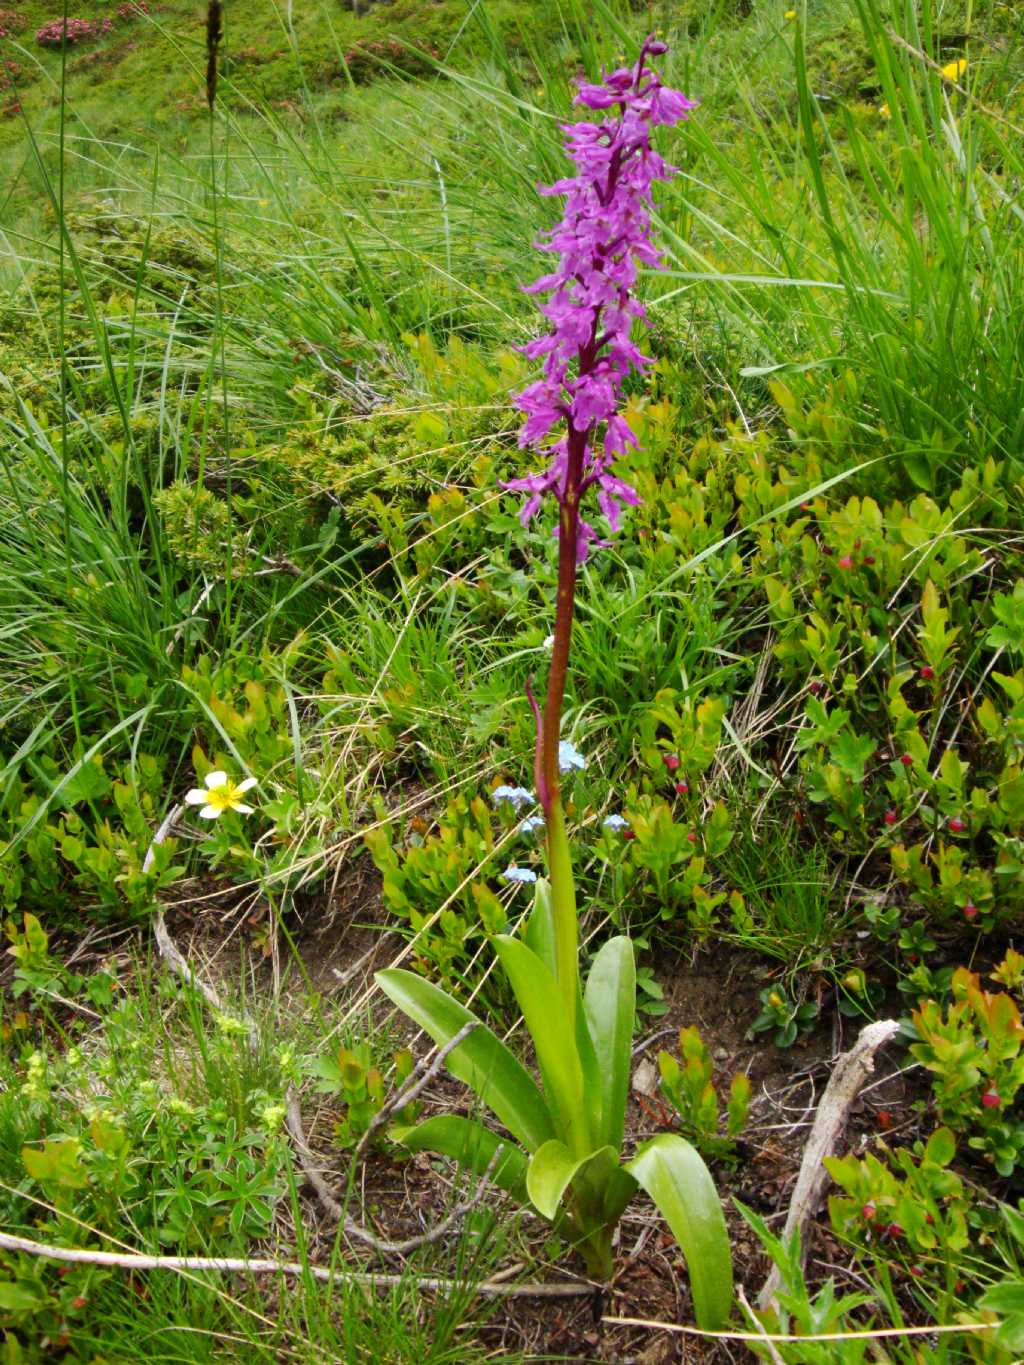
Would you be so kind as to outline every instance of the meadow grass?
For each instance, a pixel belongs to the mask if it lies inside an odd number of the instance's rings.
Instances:
[[[265,907],[286,942],[299,903],[348,877],[367,828],[384,827],[401,852],[426,846],[446,801],[528,773],[532,735],[521,682],[544,668],[554,574],[547,535],[520,531],[494,480],[520,468],[507,395],[527,374],[515,349],[535,325],[519,286],[538,272],[534,241],[554,212],[535,187],[562,174],[559,123],[571,116],[571,78],[628,54],[653,22],[671,42],[666,75],[702,102],[669,151],[681,173],[660,193],[656,229],[667,267],[643,279],[657,364],[647,393],[633,392],[648,507],[583,580],[565,729],[591,758],[573,791],[593,936],[610,917],[660,941],[707,941],[714,920],[657,903],[652,863],[636,868],[597,834],[602,816],[665,785],[644,733],[654,699],[670,689],[683,734],[698,703],[721,694],[733,705],[716,754],[675,803],[679,833],[703,829],[720,803],[734,822],[708,887],[747,904],[717,927],[766,963],[832,980],[858,955],[846,886],[864,870],[887,888],[875,836],[823,818],[797,831],[788,818],[817,779],[794,768],[808,680],[829,673],[817,658],[765,681],[784,624],[763,579],[800,585],[802,622],[829,615],[810,544],[841,534],[846,498],[876,498],[895,527],[921,521],[906,575],[966,538],[943,583],[961,630],[1018,576],[1022,498],[1022,66],[1019,19],[1008,5],[839,1],[830,5],[662,5],[443,6],[229,11],[216,110],[202,107],[202,29],[191,6],[163,5],[88,52],[43,53],[30,37],[51,11],[25,0],[26,29],[3,43],[21,68],[21,110],[0,122],[0,280],[0,806],[5,910],[47,907],[50,937],[147,920],[154,893],[140,872],[150,833],[208,758],[254,773],[272,804],[260,838],[218,830],[199,857],[182,841],[161,897],[202,906],[198,871]],[[139,1250],[187,1243],[187,1213],[162,1237],[159,1222],[200,1171],[274,1169],[275,1180],[223,1199],[237,1247],[272,1244],[309,1258],[297,1172],[281,1136],[269,1131],[223,1156],[210,1131],[246,1132],[359,1008],[318,999],[260,1014],[256,1053],[139,964],[126,973],[123,1002],[73,1038],[103,1066],[144,1176],[140,1192],[91,1176],[90,1195],[109,1203],[43,1225],[71,1237],[119,1217]],[[122,1359],[472,1360],[469,1298],[457,1291],[426,1308],[410,1282],[383,1296],[304,1281],[267,1302],[266,1289],[156,1275],[143,1296],[116,1276],[81,1281],[89,1304],[72,1349]],[[17,1024],[10,1013],[2,1173],[12,1228],[36,1227],[20,1149],[66,1131],[85,1143],[64,1017],[49,1007]],[[468,888],[498,855],[464,813],[395,923],[416,953],[475,994],[489,959]],[[898,594],[834,608],[843,648],[857,656],[860,686],[827,677],[864,730],[885,710],[919,604]],[[1012,636],[993,663],[978,633],[928,722],[936,756],[960,736],[949,727],[1016,659]],[[127,1096],[142,1083],[193,1108],[194,1171]],[[504,1245],[470,1233],[437,1263],[468,1282],[497,1264]],[[21,1258],[25,1305],[12,1330],[67,1310],[59,1290]],[[358,44],[395,36],[373,78],[353,58]],[[35,1050],[57,1078],[26,1099],[26,1058]],[[497,833],[500,854],[536,860],[508,825]],[[903,1311],[876,1266],[885,1320]],[[228,1234],[213,1220],[196,1244],[222,1250]],[[798,509],[834,514],[786,536]],[[520,913],[512,888],[499,888],[500,914]],[[111,1153],[88,1150],[101,1175]]]

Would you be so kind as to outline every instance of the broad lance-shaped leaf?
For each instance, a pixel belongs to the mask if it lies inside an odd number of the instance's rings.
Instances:
[[[586,1167],[593,1163],[609,1172],[617,1166],[618,1153],[609,1147],[603,1147],[581,1158],[574,1157],[564,1143],[554,1139],[542,1145],[530,1160],[526,1176],[526,1188],[532,1202],[543,1216],[553,1221],[556,1217],[564,1195],[576,1177],[582,1175]]]
[[[448,1069],[471,1088],[528,1151],[534,1151],[556,1134],[543,1095],[534,1080],[506,1046],[488,1029],[477,1021],[478,1025],[447,1058]],[[387,969],[376,974],[376,980],[384,992],[439,1045],[447,1044],[475,1016],[442,990],[410,972],[398,969]]]
[[[601,1095],[601,1129],[598,1136],[618,1153],[622,1146],[629,1082],[635,1009],[635,965],[633,945],[627,937],[620,936],[606,942],[595,957],[587,982],[584,1002],[586,1021],[596,1057],[598,1081]]]
[[[554,974],[556,970],[555,934],[550,883],[545,879],[539,879],[536,885],[534,905],[523,938],[525,943],[549,969]]]
[[[398,1144],[412,1151],[431,1151],[451,1158],[480,1177],[485,1175],[521,1203],[525,1203],[527,1196],[527,1161],[522,1151],[478,1122],[455,1115],[440,1115],[412,1127],[390,1129],[389,1136]],[[500,1146],[502,1151],[495,1162],[495,1155]]]
[[[678,1135],[662,1134],[649,1141],[625,1167],[651,1198],[667,1222],[686,1259],[697,1322],[705,1330],[719,1330],[729,1318],[733,1299],[731,1252],[721,1203],[706,1165],[693,1147]]]
[[[585,1105],[582,1070],[574,1031],[566,1017],[557,981],[548,968],[525,944],[507,935],[495,936],[495,949],[512,987],[533,1041],[550,1111],[556,1118],[560,1136],[576,1157],[584,1155],[591,1150],[589,1112]]]
[[[603,1088],[598,1059],[590,1033],[583,998],[577,986],[577,1004],[575,1014],[576,1050],[580,1063],[583,1085],[583,1102],[588,1114],[590,1142],[597,1143],[601,1141],[604,1128],[603,1101]]]
[[[534,905],[522,940],[555,977],[556,971],[556,955],[554,917],[549,883],[542,878],[537,884]],[[597,1057],[589,1032],[582,999],[578,996],[575,1014],[576,1042],[582,1071],[584,1101],[591,1110],[590,1131],[597,1136],[603,1127],[600,1111],[602,1088]]]

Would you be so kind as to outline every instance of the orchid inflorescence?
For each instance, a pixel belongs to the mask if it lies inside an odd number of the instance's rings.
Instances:
[[[525,526],[551,492],[565,509],[595,485],[600,508],[612,532],[619,528],[622,504],[637,505],[637,491],[610,472],[614,460],[637,441],[618,409],[623,381],[631,370],[642,370],[649,362],[630,338],[633,320],[648,321],[643,305],[629,295],[640,265],[658,267],[662,260],[649,238],[652,183],[670,178],[675,172],[650,145],[651,127],[674,124],[685,118],[697,102],[663,85],[646,58],[666,52],[665,44],[648,38],[635,65],[612,71],[601,84],[579,83],[575,102],[591,109],[618,111],[610,120],[563,125],[566,151],[578,173],[539,190],[544,195],[566,195],[563,218],[538,249],[559,254],[558,268],[526,287],[526,292],[550,295],[539,307],[553,328],[521,349],[531,359],[543,358],[543,375],[514,399],[527,418],[519,434],[520,446],[541,446],[553,428],[565,422],[567,431],[548,449],[552,461],[545,471],[505,482],[504,488],[529,494],[519,515]],[[585,560],[591,543],[603,544],[593,526],[581,518],[577,522],[577,561]]]

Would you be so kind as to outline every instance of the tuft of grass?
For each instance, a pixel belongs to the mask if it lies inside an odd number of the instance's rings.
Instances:
[[[850,928],[851,916],[836,905],[836,889],[825,851],[813,842],[809,842],[793,824],[764,823],[757,827],[742,825],[720,863],[721,874],[742,893],[745,904],[742,920],[725,936],[761,955],[785,963],[791,975],[813,962],[821,970],[833,965],[835,951]]]

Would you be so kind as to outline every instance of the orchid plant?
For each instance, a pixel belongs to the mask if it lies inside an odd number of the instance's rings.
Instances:
[[[447,1069],[470,1086],[512,1136],[506,1139],[475,1120],[446,1114],[391,1133],[406,1148],[444,1153],[530,1205],[580,1252],[591,1275],[602,1282],[611,1276],[613,1238],[620,1216],[639,1186],[647,1192],[666,1218],[687,1259],[697,1320],[712,1329],[728,1319],[732,1300],[731,1256],[724,1217],[710,1174],[696,1150],[680,1136],[664,1133],[644,1143],[630,1160],[621,1165],[636,1002],[635,952],[628,936],[614,937],[601,947],[581,990],[575,885],[559,780],[560,725],[570,652],[578,566],[603,540],[581,514],[581,500],[592,490],[610,531],[618,530],[623,506],[638,503],[637,493],[613,473],[614,463],[636,441],[619,408],[624,379],[650,363],[631,340],[632,324],[648,319],[631,292],[639,267],[661,264],[650,238],[651,184],[674,173],[651,146],[651,129],[684,120],[695,103],[664,85],[649,60],[666,52],[665,44],[648,37],[635,64],[607,73],[600,84],[579,83],[575,102],[603,116],[564,126],[566,150],[577,172],[540,192],[566,197],[563,218],[539,248],[557,255],[558,267],[527,288],[548,298],[539,308],[552,327],[523,350],[542,363],[542,375],[515,400],[525,415],[520,445],[542,447],[550,462],[543,472],[505,483],[505,488],[528,494],[520,515],[525,525],[550,495],[558,504],[558,587],[551,663],[543,711],[526,684],[536,723],[535,784],[544,819],[548,878],[537,882],[534,906],[522,937],[498,935],[494,943],[534,1044],[541,1086],[497,1036],[447,993],[409,972],[391,968],[376,975],[384,992],[443,1048]]]

